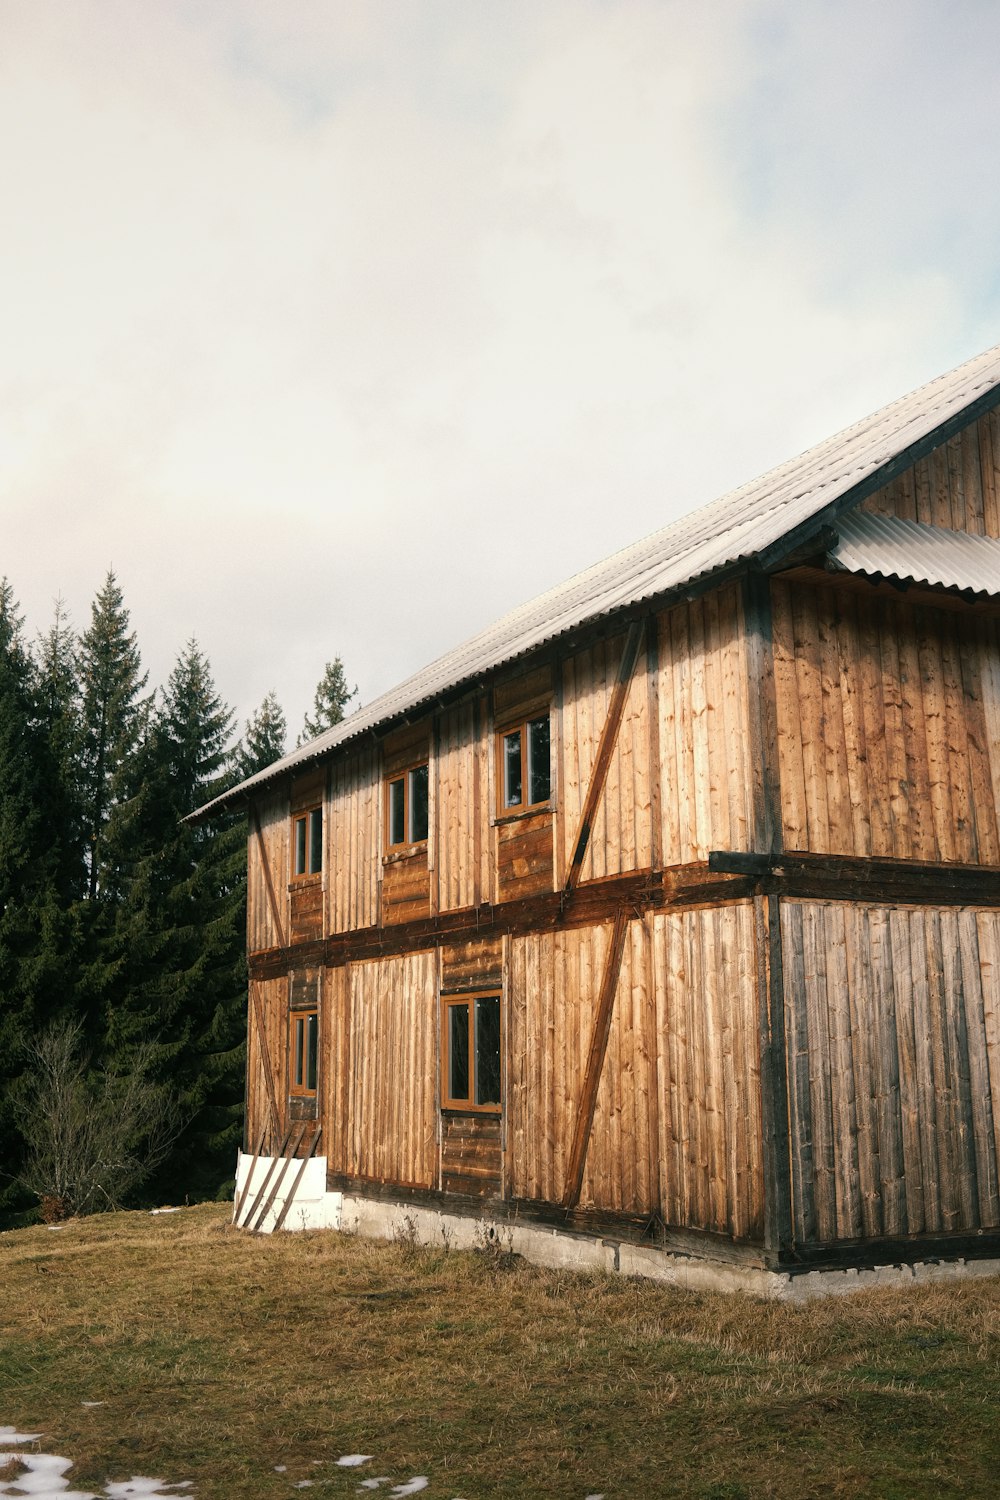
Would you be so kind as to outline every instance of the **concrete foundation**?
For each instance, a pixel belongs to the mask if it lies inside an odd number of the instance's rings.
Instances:
[[[288,1230],[332,1229],[373,1239],[408,1242],[451,1249],[474,1249],[516,1254],[533,1264],[554,1269],[639,1276],[688,1290],[734,1292],[787,1303],[804,1303],[817,1298],[888,1286],[894,1287],[1000,1274],[1000,1260],[945,1259],[907,1264],[806,1271],[777,1271],[619,1241],[539,1225],[492,1219],[485,1204],[481,1218],[405,1202],[370,1198],[350,1192],[330,1192],[326,1190],[327,1159],[316,1156],[307,1165],[281,1228]],[[242,1225],[255,1220],[259,1212],[250,1207],[272,1167],[272,1159],[261,1157],[253,1168],[253,1180],[240,1217]],[[289,1169],[259,1229],[271,1233],[279,1217],[299,1164]],[[239,1153],[235,1195],[238,1202],[253,1159]]]

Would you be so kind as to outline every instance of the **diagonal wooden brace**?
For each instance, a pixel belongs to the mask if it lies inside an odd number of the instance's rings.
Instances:
[[[564,887],[564,896],[568,897],[578,883],[600,797],[603,792],[637,659],[644,629],[642,620],[635,619],[629,627],[616,680],[599,744],[575,840],[573,853]]]
[[[627,910],[623,905],[616,914],[602,978],[574,1134],[570,1154],[562,1203],[566,1209],[574,1208],[579,1198],[596,1105],[598,1090],[609,1040],[613,1008],[629,921]]]

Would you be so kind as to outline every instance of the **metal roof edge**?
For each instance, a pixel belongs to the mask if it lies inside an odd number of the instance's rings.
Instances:
[[[690,555],[693,560],[706,541],[681,532],[700,516],[716,511],[722,518],[728,505],[765,488],[770,479],[784,478],[813,455],[819,463],[835,446],[910,409],[922,394],[956,380],[969,368],[1000,357],[1000,345],[975,356],[733,490],[598,561],[551,590],[524,602],[459,646],[443,654],[318,738],[311,746],[303,746],[188,815],[185,821],[200,821],[249,796],[254,791],[319,760],[366,734],[375,735],[417,710],[466,688],[467,684],[566,637],[597,618],[621,618],[630,611],[681,597],[695,586],[698,592],[750,567],[771,571],[826,527],[984,413],[1000,405],[1000,372],[996,372],[986,389],[948,413],[945,418],[849,484],[762,547],[738,553],[661,589],[652,586],[648,594],[628,597],[619,604],[595,599],[592,611],[567,625],[556,625],[551,636],[531,639],[521,646],[515,635],[510,653],[478,665],[439,689],[430,689],[396,709],[388,707],[413,681],[414,687],[438,668],[508,624],[527,621],[545,600],[573,586],[581,589],[588,579],[601,579],[609,563],[638,553],[678,529],[677,559]],[[754,519],[758,521],[789,507],[787,497]],[[378,704],[388,699],[384,716],[378,717]]]

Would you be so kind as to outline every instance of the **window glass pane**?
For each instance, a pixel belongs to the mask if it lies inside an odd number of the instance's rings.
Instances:
[[[306,1059],[305,1076],[306,1088],[310,1091],[315,1091],[317,1083],[317,1063],[318,1017],[315,1012],[306,1017]]]
[[[550,795],[550,723],[547,714],[545,717],[530,721],[528,725],[528,752],[529,806],[547,801]]]
[[[294,1087],[301,1088],[304,1074],[304,1023],[302,1017],[295,1017],[294,1024],[293,1071],[293,1079]]]
[[[453,1100],[469,1100],[470,1095],[469,1078],[469,1004],[455,1004],[448,1007],[448,1097]]]
[[[500,996],[488,996],[475,999],[475,1053],[476,1105],[501,1104],[500,1017]]]
[[[294,874],[299,875],[306,873],[306,819],[303,817],[294,819],[294,838],[295,842],[294,863]]]
[[[522,799],[521,750],[521,734],[519,729],[503,736],[503,807],[520,806]]]
[[[390,783],[389,790],[390,801],[389,820],[389,845],[401,844],[405,842],[405,820],[404,816],[405,796],[405,781],[401,778]]]
[[[308,868],[310,873],[316,873],[322,870],[322,810],[318,808],[312,810],[309,815],[309,861]]]
[[[409,790],[410,838],[411,842],[425,840],[428,836],[428,804],[429,768],[426,764],[409,771]]]

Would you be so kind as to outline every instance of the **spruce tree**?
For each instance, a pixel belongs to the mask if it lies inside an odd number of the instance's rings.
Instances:
[[[244,735],[236,750],[234,760],[236,774],[239,780],[245,780],[268,767],[284,755],[287,733],[287,722],[274,690],[268,692],[259,707],[246,722]]]
[[[312,716],[307,713],[298,741],[300,746],[343,721],[348,703],[357,695],[357,687],[349,688],[342,660],[339,655],[327,664],[315,693]]]
[[[245,831],[236,815],[203,826],[183,822],[188,813],[232,785],[230,737],[232,716],[217,694],[207,661],[193,640],[178,659],[161,702],[132,758],[129,792],[116,806],[108,826],[106,845],[122,880],[112,943],[118,980],[116,1002],[107,1015],[109,1049],[119,1066],[132,1048],[155,1042],[157,1067],[176,1092],[186,1125],[173,1153],[157,1180],[158,1191],[173,1197],[214,1192],[232,1171],[232,1157],[241,1136],[245,1013]]]
[[[109,571],[92,607],[91,624],[80,640],[79,667],[82,696],[81,783],[87,866],[86,896],[93,901],[115,878],[105,859],[104,834],[117,794],[117,785],[139,740],[143,717],[150,704],[140,697],[147,683],[134,633],[129,630],[130,618],[113,571]]]
[[[71,1009],[73,997],[72,934],[64,903],[60,899],[61,833],[53,791],[59,778],[39,716],[32,660],[24,642],[23,625],[10,585],[3,579],[0,583],[0,1172],[0,1207],[10,1208],[14,1201],[10,1186],[23,1150],[12,1112],[12,1085],[24,1066],[31,1041],[53,1016]]]
[[[62,597],[56,599],[53,623],[47,633],[39,637],[37,653],[37,706],[39,725],[47,740],[57,778],[52,788],[53,816],[62,830],[61,846],[63,857],[60,873],[60,889],[64,900],[69,902],[83,894],[86,878],[81,775],[82,723],[75,636]]]

